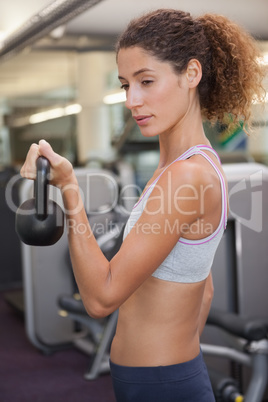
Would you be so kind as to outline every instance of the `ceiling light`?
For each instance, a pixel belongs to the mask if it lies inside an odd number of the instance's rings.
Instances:
[[[69,105],[64,108],[65,110],[65,115],[71,115],[80,113],[82,109],[82,106],[79,104],[71,104]]]
[[[126,101],[126,95],[125,91],[118,91],[120,92],[115,92],[104,96],[103,101],[106,104],[114,104],[121,103]]]
[[[72,104],[65,107],[61,107],[48,110],[34,114],[29,117],[29,122],[30,124],[34,124],[61,117],[80,113],[82,109],[81,105],[77,104]]]

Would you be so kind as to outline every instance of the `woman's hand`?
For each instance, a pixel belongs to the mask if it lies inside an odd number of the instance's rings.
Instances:
[[[32,144],[28,152],[25,162],[20,171],[22,177],[29,179],[36,179],[36,161],[39,156],[44,156],[49,160],[50,164],[50,184],[62,188],[66,185],[76,182],[72,164],[65,158],[54,152],[52,148],[49,143],[44,140],[40,140],[38,144]]]

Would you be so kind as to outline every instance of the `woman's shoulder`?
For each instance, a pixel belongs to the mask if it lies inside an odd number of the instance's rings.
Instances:
[[[179,186],[196,185],[206,185],[210,183],[215,175],[215,171],[202,160],[199,155],[195,155],[190,158],[186,160],[182,160],[176,161],[170,165],[162,175],[159,180],[159,184],[170,183],[171,179],[174,183],[175,187],[179,185]]]
[[[185,160],[176,162],[169,166],[159,180],[157,184],[161,191],[162,196],[169,201],[167,204],[176,206],[176,211],[180,210],[187,214],[188,214],[192,211],[199,211],[203,210],[203,205],[210,205],[211,211],[219,205],[221,198],[221,187],[218,175],[213,168],[197,155]],[[153,191],[151,196],[154,196]]]

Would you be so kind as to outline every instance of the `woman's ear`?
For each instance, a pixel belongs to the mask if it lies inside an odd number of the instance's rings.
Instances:
[[[193,88],[197,86],[199,83],[202,77],[202,69],[201,65],[199,61],[195,59],[193,59],[189,61],[186,71],[186,76],[188,83],[189,88]]]

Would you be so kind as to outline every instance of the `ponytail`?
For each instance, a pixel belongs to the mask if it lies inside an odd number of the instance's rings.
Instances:
[[[259,51],[254,39],[239,27],[226,18],[218,15],[207,14],[196,19],[196,23],[201,23],[205,35],[209,44],[211,59],[210,73],[210,77],[206,77],[208,81],[208,93],[202,95],[202,83],[200,83],[200,101],[204,116],[211,121],[219,120],[224,121],[226,114],[231,114],[233,118],[233,124],[238,124],[242,119],[245,125],[250,123],[252,104],[253,101],[263,102],[265,98],[265,93],[262,83],[265,73],[263,66],[259,62]],[[207,67],[203,65],[203,71]]]

